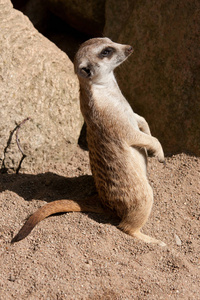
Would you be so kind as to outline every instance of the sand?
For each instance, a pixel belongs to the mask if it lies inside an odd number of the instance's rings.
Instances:
[[[88,153],[78,148],[73,156],[64,166],[54,165],[33,170],[28,174],[21,170],[20,174],[0,174],[0,183],[0,299],[5,300],[16,299],[51,300],[72,299],[165,299],[200,299],[200,278],[199,257],[200,251],[199,242],[200,158],[182,154],[166,158],[166,168],[154,158],[150,158],[148,167],[149,179],[154,191],[154,205],[150,218],[144,227],[143,232],[164,241],[168,246],[162,248],[158,246],[148,245],[131,237],[120,231],[117,227],[119,220],[105,215],[99,215],[92,213],[71,213],[59,214],[49,217],[38,224],[27,238],[15,244],[10,244],[12,237],[17,233],[27,217],[39,207],[50,201],[61,199],[79,199],[93,192],[94,188],[89,166]]]

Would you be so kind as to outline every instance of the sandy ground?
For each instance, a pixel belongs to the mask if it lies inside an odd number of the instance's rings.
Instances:
[[[118,219],[112,219],[105,215],[77,213],[60,214],[49,217],[36,226],[30,235],[25,239],[15,244],[10,244],[11,239],[18,231],[27,217],[39,207],[50,201],[65,198],[77,199],[91,193],[94,188],[89,168],[88,153],[78,148],[71,160],[67,162],[65,166],[51,166],[47,169],[34,170],[29,174],[1,174],[0,183],[0,299],[4,300],[17,299],[60,299],[158,299],[200,299],[199,237],[200,159],[182,154],[168,158],[166,167],[159,163],[153,158],[149,159],[149,179],[154,191],[155,200],[151,216],[143,231],[148,234],[162,240],[168,245],[164,248],[145,244],[136,240],[117,229]]]

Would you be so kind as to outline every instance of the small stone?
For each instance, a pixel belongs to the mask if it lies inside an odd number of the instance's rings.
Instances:
[[[17,278],[13,275],[10,275],[9,280],[9,281],[14,282],[16,279]]]
[[[178,235],[174,234],[176,244],[179,246],[183,245],[182,244],[182,243]]]
[[[92,264],[93,264],[91,260],[87,260],[89,261],[86,261],[86,264],[90,266],[92,266]]]

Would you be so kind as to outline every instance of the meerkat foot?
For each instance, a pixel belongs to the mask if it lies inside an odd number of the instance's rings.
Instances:
[[[135,232],[130,234],[130,235],[147,243],[157,244],[158,245],[163,247],[167,245],[166,244],[160,240],[158,240],[154,238],[142,233],[139,231]]]

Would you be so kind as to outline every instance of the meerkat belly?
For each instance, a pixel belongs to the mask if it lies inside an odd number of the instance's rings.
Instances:
[[[102,143],[102,140],[95,139],[94,136],[92,138],[88,138],[88,142],[91,168],[97,190],[103,204],[116,211],[119,216],[122,217],[131,209],[136,205],[140,198],[144,198],[144,194],[148,192],[148,182],[146,176],[146,166],[145,153],[132,148],[125,146],[118,147],[115,143]]]

